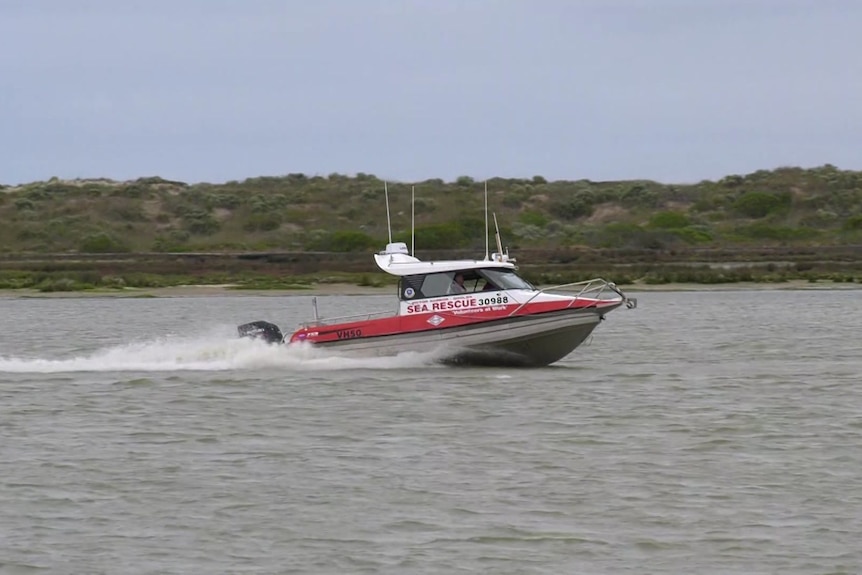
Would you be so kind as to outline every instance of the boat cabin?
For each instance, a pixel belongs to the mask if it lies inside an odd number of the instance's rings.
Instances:
[[[410,254],[405,243],[389,243],[384,251],[374,255],[378,267],[385,272],[399,277],[398,295],[402,305],[419,300],[449,297],[480,292],[498,292],[508,290],[526,290],[533,291],[537,288],[516,274],[514,261],[509,259],[507,255],[496,254],[483,260],[465,260],[421,261]]]
[[[515,270],[496,267],[475,267],[438,272],[413,274],[400,277],[398,288],[399,299],[403,301],[491,291],[499,291],[513,289],[535,290],[531,284],[516,274]],[[481,265],[482,261],[474,263]]]

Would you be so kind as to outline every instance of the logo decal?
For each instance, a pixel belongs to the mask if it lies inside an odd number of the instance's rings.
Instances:
[[[414,289],[411,287],[407,287],[404,292],[404,296],[407,298],[411,298],[414,297],[415,293]]]
[[[427,320],[428,323],[436,327],[440,325],[441,323],[445,321],[443,317],[440,316],[435,314]]]

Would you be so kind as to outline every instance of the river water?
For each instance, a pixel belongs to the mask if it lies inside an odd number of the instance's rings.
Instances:
[[[139,574],[198,573],[446,573],[828,574],[862,573],[862,290],[755,291],[640,293],[638,309],[613,311],[587,344],[556,365],[536,370],[440,367],[423,354],[364,360],[341,358],[309,349],[286,349],[234,338],[236,323],[267,318],[289,329],[310,316],[310,297],[237,296],[140,299],[92,298],[0,299],[0,573]],[[394,308],[391,296],[319,297],[323,315]]]

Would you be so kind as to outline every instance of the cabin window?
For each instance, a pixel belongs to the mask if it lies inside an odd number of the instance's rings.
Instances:
[[[488,280],[500,290],[513,289],[535,290],[535,287],[511,270],[499,269],[484,269],[480,271]]]
[[[403,300],[440,297],[462,293],[470,293],[481,289],[480,281],[483,279],[473,270],[460,272],[454,271],[412,276],[406,276],[401,279],[399,292]],[[456,287],[456,275],[460,275],[464,278],[462,291]]]
[[[510,270],[502,269],[486,269],[469,270],[445,272],[401,277],[399,285],[399,292],[402,300],[411,300],[438,297],[491,290],[496,291],[510,289],[526,289],[531,290],[535,288]],[[456,275],[462,275],[464,291],[460,291],[455,286]]]
[[[426,275],[421,290],[425,297],[435,297],[449,295],[458,292],[453,292],[452,287],[454,280],[454,272],[448,273],[439,273]]]

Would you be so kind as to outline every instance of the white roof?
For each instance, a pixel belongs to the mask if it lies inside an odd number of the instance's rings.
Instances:
[[[510,261],[480,260],[445,260],[424,262],[414,257],[401,253],[383,253],[374,255],[376,264],[385,272],[397,276],[403,276],[485,268],[515,269],[514,263]]]

